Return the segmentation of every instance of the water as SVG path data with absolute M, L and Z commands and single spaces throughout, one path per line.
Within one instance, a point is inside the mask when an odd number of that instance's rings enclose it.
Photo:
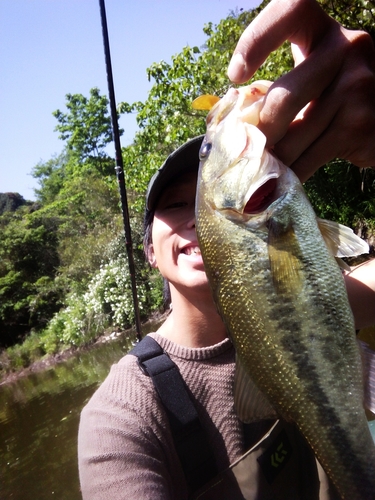
M 80 500 L 77 460 L 77 436 L 80 412 L 93 393 L 106 376 L 112 364 L 118 361 L 132 346 L 135 340 L 135 332 L 127 332 L 127 335 L 113 341 L 93 347 L 89 352 L 77 355 L 50 369 L 20 379 L 13 383 L 0 386 L 0 500 L 42 500 L 47 499 L 70 500 Z

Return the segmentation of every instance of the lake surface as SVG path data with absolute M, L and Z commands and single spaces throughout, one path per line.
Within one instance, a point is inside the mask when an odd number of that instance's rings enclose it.
M 62 500 L 81 500 L 79 485 L 77 462 L 77 436 L 80 412 L 96 389 L 107 375 L 112 364 L 118 361 L 134 344 L 136 338 L 134 330 L 115 340 L 94 346 L 90 351 L 79 354 L 43 372 L 35 373 L 11 383 L 0 386 L 0 499 L 35 500 L 55 499 Z M 155 329 L 155 325 L 149 325 L 149 330 L 143 331 L 143 335 Z

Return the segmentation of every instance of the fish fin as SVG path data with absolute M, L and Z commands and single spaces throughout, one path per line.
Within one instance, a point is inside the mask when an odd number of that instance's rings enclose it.
M 303 284 L 303 274 L 301 271 L 301 263 L 300 259 L 301 251 L 300 246 L 292 226 L 290 226 L 286 229 L 275 220 L 270 219 L 268 223 L 268 251 L 272 277 L 276 288 L 279 293 L 287 292 L 291 294 L 295 294 L 300 292 Z
M 235 409 L 239 419 L 245 423 L 250 423 L 264 419 L 278 417 L 275 411 L 264 394 L 259 390 L 246 371 L 237 357 L 236 360 L 236 365 L 234 389 L 234 393 Z
M 345 261 L 338 257 L 335 257 L 335 259 L 340 269 L 344 270 L 348 272 L 350 272 L 352 270 L 351 268 Z
M 193 109 L 202 110 L 211 110 L 211 108 L 221 99 L 217 96 L 211 95 L 202 95 L 193 100 L 192 105 Z
M 332 221 L 329 221 L 317 218 L 318 225 L 324 240 L 331 254 L 336 257 L 350 257 L 360 255 L 365 253 L 369 253 L 369 247 L 367 243 L 353 232 L 351 228 Z

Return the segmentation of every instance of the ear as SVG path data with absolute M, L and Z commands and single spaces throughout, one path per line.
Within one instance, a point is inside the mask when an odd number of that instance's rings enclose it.
M 149 263 L 152 268 L 157 268 L 158 266 L 157 267 L 156 257 L 154 251 L 153 244 L 150 244 L 147 249 L 147 258 Z

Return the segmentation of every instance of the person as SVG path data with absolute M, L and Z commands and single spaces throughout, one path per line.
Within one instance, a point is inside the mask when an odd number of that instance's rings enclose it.
M 136 354 L 128 354 L 112 367 L 108 376 L 82 411 L 78 439 L 79 474 L 83 498 L 93 500 L 105 498 L 155 500 L 198 498 L 237 499 L 274 498 L 329 499 L 336 498 L 327 479 L 295 429 L 266 412 L 260 422 L 247 428 L 239 420 L 235 412 L 233 398 L 234 363 L 235 353 L 212 299 L 195 231 L 194 211 L 199 148 L 202 140 L 198 137 L 187 142 L 171 154 L 150 182 L 146 198 L 145 231 L 145 250 L 149 263 L 159 270 L 169 286 L 172 307 L 168 316 L 157 331 L 149 335 L 177 366 L 197 413 L 215 462 L 215 472 L 196 492 L 191 489 L 172 430 L 173 422 L 150 377 L 142 371 Z M 275 151 L 303 177 L 307 177 L 332 155 L 354 160 L 361 166 L 375 165 L 374 148 L 371 139 L 374 129 L 374 119 L 367 110 L 374 111 L 374 97 L 369 98 L 375 82 L 374 53 L 366 36 L 359 34 L 354 37 L 325 15 L 313 0 L 273 0 L 244 33 L 236 49 L 228 74 L 235 81 L 246 80 L 272 49 L 287 38 L 297 44 L 304 59 L 279 86 L 271 87 L 272 101 L 265 106 L 261 125 Z M 370 304 L 375 299 L 374 260 L 347 275 L 349 299 L 355 301 L 354 314 L 361 327 L 375 323 L 375 307 L 362 308 L 358 292 Z M 363 121 L 345 124 L 345 133 L 338 126 L 338 118 L 351 114 L 347 93 L 350 85 L 365 92 L 369 100 L 354 96 Z M 293 456 L 276 476 L 271 477 L 267 465 L 268 450 L 277 445 L 288 456 L 289 447 L 293 449 Z M 315 69 L 317 57 L 327 62 L 324 72 L 340 54 L 342 61 L 351 58 L 351 64 L 345 63 L 323 85 Z M 302 108 L 316 97 L 313 107 L 293 126 L 293 120 L 298 111 L 288 92 L 298 94 L 298 107 Z M 313 111 L 326 104 L 328 94 L 336 102 L 321 121 Z M 350 126 L 358 139 L 358 126 L 367 140 L 361 140 L 361 153 L 349 134 Z M 306 139 L 300 147 L 294 147 L 292 137 L 300 137 L 305 128 Z M 347 42 L 357 44 L 352 57 L 347 43 L 341 43 L 342 33 Z M 346 140 L 346 148 L 329 142 L 335 137 Z M 354 84 L 350 74 L 355 66 L 357 75 L 365 75 Z M 192 432 L 183 443 L 186 448 L 194 436 Z M 280 444 L 277 440 L 281 435 L 286 439 Z M 314 129 L 313 118 L 319 123 Z M 200 463 L 200 455 L 193 458 Z M 330 43 L 319 44 L 322 39 Z

